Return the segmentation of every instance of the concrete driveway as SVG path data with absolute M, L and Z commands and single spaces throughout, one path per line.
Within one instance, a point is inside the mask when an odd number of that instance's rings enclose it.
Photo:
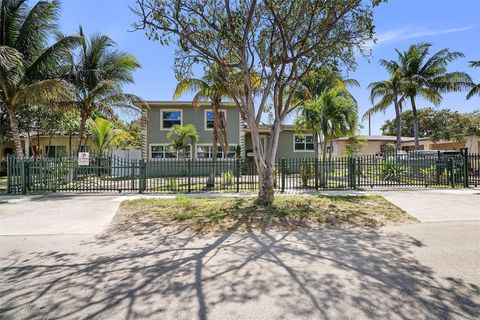
M 430 190 L 408 191 L 394 191 L 380 192 L 385 198 L 411 215 L 423 222 L 467 221 L 471 221 L 480 220 L 480 190 L 476 189 L 447 189 L 445 190 Z
M 4 197 L 0 203 L 0 235 L 41 235 L 64 234 L 96 234 L 101 232 L 109 225 L 123 198 L 116 195 L 92 195 L 85 194 L 81 195 L 57 194 L 51 195 L 15 197 Z

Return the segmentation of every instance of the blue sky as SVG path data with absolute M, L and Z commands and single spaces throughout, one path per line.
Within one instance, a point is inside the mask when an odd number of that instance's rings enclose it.
M 396 54 L 394 49 L 406 50 L 410 44 L 420 42 L 429 42 L 433 44 L 432 52 L 446 47 L 464 53 L 466 57 L 451 64 L 449 68 L 452 71 L 467 71 L 474 79 L 476 83 L 480 82 L 480 70 L 468 67 L 468 60 L 480 60 L 480 0 L 392 0 L 376 8 L 374 16 L 378 43 L 372 46 L 372 54 L 369 58 L 358 57 L 358 68 L 348 75 L 361 83 L 361 88 L 352 88 L 351 91 L 359 103 L 361 115 L 371 106 L 368 97 L 369 93 L 367 87 L 370 82 L 387 79 L 388 75 L 378 64 L 379 59 L 394 59 Z M 142 69 L 136 72 L 135 77 L 136 83 L 127 87 L 125 91 L 137 94 L 148 100 L 171 100 L 176 81 L 172 68 L 174 47 L 162 47 L 159 43 L 147 40 L 143 32 L 129 32 L 135 19 L 127 5 L 134 5 L 134 0 L 63 0 L 60 25 L 63 32 L 69 34 L 76 33 L 79 25 L 83 26 L 86 33 L 100 32 L 108 35 L 116 41 L 120 49 L 136 56 L 142 65 Z M 465 97 L 466 93 L 446 93 L 440 107 L 465 112 L 480 109 L 480 97 L 475 97 L 467 101 Z M 379 129 L 385 119 L 393 118 L 394 114 L 391 110 L 383 114 L 378 114 L 372 117 L 372 134 L 380 134 Z M 418 107 L 427 107 L 432 105 L 419 100 Z M 367 123 L 361 133 L 368 133 Z

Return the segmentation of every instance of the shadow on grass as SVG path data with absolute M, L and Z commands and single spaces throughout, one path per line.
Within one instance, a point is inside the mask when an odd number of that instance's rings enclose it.
M 235 226 L 232 231 L 244 228 L 246 233 L 229 232 L 217 235 L 204 235 L 137 221 L 122 226 L 96 240 L 73 244 L 69 252 L 38 250 L 22 254 L 12 251 L 3 259 L 0 315 L 2 319 L 161 319 L 255 318 L 262 319 L 295 318 L 323 319 L 352 318 L 402 318 L 406 319 L 429 318 L 480 318 L 480 309 L 478 303 L 479 287 L 455 278 L 440 278 L 428 267 L 420 263 L 412 254 L 415 247 L 423 246 L 422 242 L 404 234 L 371 229 L 324 229 L 319 232 L 272 232 L 265 230 L 254 230 L 247 214 Z

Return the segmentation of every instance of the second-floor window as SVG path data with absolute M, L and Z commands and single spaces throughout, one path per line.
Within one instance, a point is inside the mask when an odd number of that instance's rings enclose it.
M 206 110 L 205 113 L 205 129 L 208 130 L 213 130 L 214 124 L 214 112 L 211 110 Z M 223 120 L 226 121 L 226 115 L 225 110 L 220 111 L 220 113 L 223 117 Z
M 314 146 L 313 135 L 305 135 L 301 136 L 297 135 L 294 135 L 294 151 L 312 151 L 314 150 Z
M 169 130 L 170 129 L 175 125 L 182 125 L 182 111 L 180 110 L 162 110 L 161 117 L 161 129 L 165 130 Z

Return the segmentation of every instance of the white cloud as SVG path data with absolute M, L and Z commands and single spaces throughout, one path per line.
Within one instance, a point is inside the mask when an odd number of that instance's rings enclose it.
M 442 29 L 429 29 L 414 27 L 404 27 L 396 30 L 392 30 L 376 34 L 377 42 L 375 43 L 372 41 L 366 44 L 366 48 L 373 48 L 374 46 L 386 43 L 418 38 L 441 35 L 456 33 L 466 31 L 477 27 L 474 25 L 473 25 L 463 27 Z

